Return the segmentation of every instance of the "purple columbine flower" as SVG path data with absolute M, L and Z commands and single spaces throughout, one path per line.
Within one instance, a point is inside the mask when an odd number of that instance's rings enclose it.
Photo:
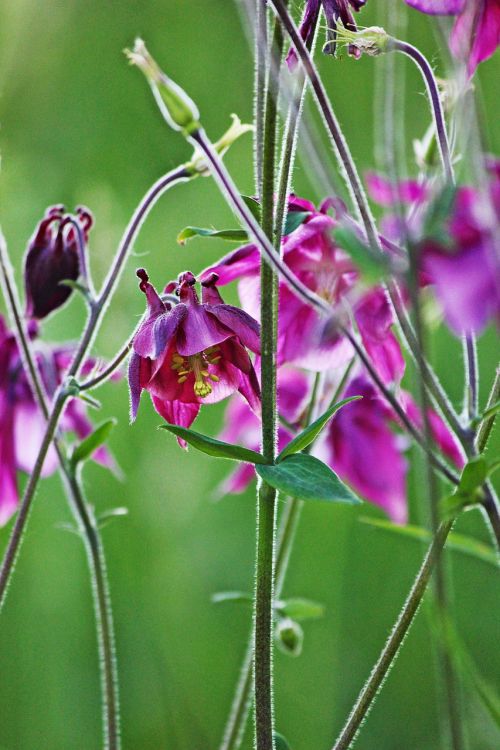
M 473 75 L 478 64 L 491 56 L 500 44 L 500 0 L 405 0 L 407 4 L 424 13 L 435 15 L 453 15 L 457 16 L 450 38 L 450 47 L 454 55 L 459 59 L 467 63 L 467 69 L 469 76 Z
M 46 422 L 33 397 L 14 336 L 0 316 L 0 517 L 0 525 L 4 525 L 16 510 L 18 502 L 17 475 L 18 470 L 30 473 L 33 469 L 45 431 Z M 36 347 L 36 361 L 47 395 L 51 398 L 63 378 L 70 360 L 69 348 L 40 345 Z M 73 433 L 82 440 L 92 431 L 92 426 L 86 415 L 86 408 L 83 402 L 77 399 L 70 399 L 60 425 L 63 431 Z M 58 461 L 55 449 L 50 446 L 42 470 L 42 476 L 47 476 L 55 471 Z M 114 462 L 105 448 L 101 447 L 94 453 L 94 459 L 109 468 L 114 468 Z M 87 372 L 94 368 L 95 363 L 89 360 L 84 367 Z
M 195 287 L 196 279 L 190 271 L 181 274 L 178 281 L 167 285 L 165 292 L 175 292 L 181 301 L 173 307 L 163 301 L 150 283 L 146 271 L 141 269 L 136 273 L 140 279 L 140 288 L 146 296 L 148 306 L 147 317 L 135 337 L 129 368 L 129 379 L 131 398 L 131 417 L 135 419 L 142 390 L 149 391 L 156 411 L 170 423 L 189 427 L 198 414 L 201 404 L 218 402 L 237 391 L 245 398 L 253 410 L 258 412 L 260 407 L 260 390 L 254 367 L 246 348 L 256 353 L 260 352 L 260 331 L 258 323 L 244 311 L 224 303 L 215 286 L 216 274 L 209 275 L 202 284 L 202 302 L 200 303 Z
M 327 212 L 331 204 L 330 200 L 325 201 L 318 212 L 308 201 L 291 196 L 289 202 L 289 212 L 298 211 L 308 214 L 302 224 L 282 240 L 284 261 L 307 287 L 331 303 L 333 310 L 345 300 L 350 292 L 358 292 L 359 275 L 350 259 L 332 240 L 331 233 L 338 223 Z M 343 337 L 337 334 L 326 342 L 321 338 L 322 328 L 317 313 L 308 305 L 298 299 L 284 282 L 280 282 L 279 293 L 278 340 L 277 365 L 289 363 L 315 371 L 322 371 L 345 365 L 353 355 L 352 345 Z M 363 340 L 370 349 L 375 365 L 386 382 L 398 382 L 404 373 L 404 359 L 391 328 L 393 320 L 391 310 L 382 290 L 378 288 L 360 296 L 354 312 Z M 217 284 L 223 285 L 237 279 L 240 298 L 243 306 L 254 317 L 259 318 L 260 298 L 260 253 L 254 245 L 246 245 L 225 256 L 219 263 L 203 272 L 202 278 L 215 272 L 219 277 Z
M 390 205 L 392 195 L 396 202 L 420 205 L 420 210 L 413 213 L 413 219 L 408 222 L 402 233 L 410 236 L 419 249 L 420 257 L 421 283 L 432 284 L 448 325 L 458 335 L 466 333 L 480 333 L 490 320 L 500 320 L 500 265 L 498 261 L 498 227 L 500 223 L 500 177 L 497 162 L 492 160 L 487 166 L 491 177 L 486 194 L 472 187 L 461 187 L 457 190 L 450 214 L 444 223 L 442 236 L 425 236 L 424 210 L 429 193 L 425 185 L 404 183 L 401 189 L 391 185 L 381 177 L 369 177 L 368 184 L 372 197 L 385 205 Z M 396 230 L 397 239 L 398 220 L 390 216 L 383 228 Z
M 26 313 L 29 318 L 42 319 L 65 303 L 71 294 L 71 288 L 61 283 L 66 280 L 76 281 L 81 271 L 81 261 L 80 254 L 85 248 L 80 248 L 77 227 L 80 231 L 82 241 L 86 244 L 88 239 L 88 233 L 93 223 L 92 214 L 83 207 L 76 208 L 76 215 L 65 214 L 64 206 L 59 205 L 48 208 L 44 217 L 37 227 L 29 243 L 25 259 L 25 267 Z

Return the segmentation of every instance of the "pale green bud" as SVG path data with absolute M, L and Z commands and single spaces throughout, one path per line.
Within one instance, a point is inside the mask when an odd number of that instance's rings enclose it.
M 392 38 L 383 28 L 375 26 L 356 31 L 349 30 L 340 23 L 339 23 L 336 30 L 336 42 L 340 44 L 348 45 L 357 49 L 360 53 L 375 56 L 386 52 L 391 51 L 391 46 Z
M 189 136 L 200 128 L 198 109 L 195 104 L 182 88 L 167 76 L 160 68 L 149 52 L 142 39 L 136 39 L 133 51 L 124 50 L 131 63 L 139 67 L 146 77 L 151 86 L 155 98 L 164 118 L 173 129 Z

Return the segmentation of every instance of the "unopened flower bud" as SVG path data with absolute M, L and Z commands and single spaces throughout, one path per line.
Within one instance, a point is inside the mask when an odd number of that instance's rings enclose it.
M 336 30 L 336 39 L 337 43 L 348 45 L 350 49 L 354 48 L 361 54 L 366 54 L 372 56 L 377 56 L 386 52 L 391 51 L 391 46 L 392 38 L 383 28 L 375 26 L 365 28 L 361 30 L 353 31 L 339 24 Z
M 133 51 L 124 50 L 132 65 L 137 65 L 144 74 L 150 84 L 157 103 L 164 118 L 173 129 L 188 136 L 200 128 L 198 108 L 184 90 L 164 73 L 150 54 L 142 39 L 136 39 Z
M 26 313 L 28 318 L 42 319 L 65 303 L 72 291 L 71 286 L 61 283 L 65 281 L 77 281 L 81 268 L 80 253 L 85 251 L 89 231 L 93 223 L 92 215 L 85 207 L 78 207 L 75 215 L 65 214 L 64 206 L 58 205 L 49 208 L 37 227 L 30 241 L 25 259 L 24 268 L 26 299 Z
M 220 139 L 213 144 L 215 149 L 221 157 L 223 156 L 232 144 L 244 134 L 254 130 L 254 125 L 241 123 L 241 121 L 236 114 L 232 114 L 232 123 L 226 132 L 222 135 Z M 210 173 L 205 155 L 196 149 L 190 162 L 186 164 L 186 168 L 191 174 L 196 175 L 200 174 L 208 177 Z
M 302 653 L 303 639 L 303 631 L 300 625 L 290 618 L 281 618 L 277 623 L 275 631 L 275 639 L 278 646 L 284 653 L 293 656 L 298 656 Z

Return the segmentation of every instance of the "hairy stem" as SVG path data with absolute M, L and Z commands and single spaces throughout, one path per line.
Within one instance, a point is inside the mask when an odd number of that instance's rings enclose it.
M 410 44 L 396 39 L 391 39 L 390 44 L 390 49 L 404 53 L 417 65 L 426 85 L 429 97 L 437 134 L 440 153 L 447 182 L 454 183 L 454 174 L 446 128 L 443 110 L 435 77 L 431 67 L 425 56 L 416 48 Z
M 333 747 L 333 750 L 348 750 L 352 745 L 363 722 L 366 718 L 379 690 L 395 660 L 406 635 L 409 630 L 424 595 L 434 567 L 443 549 L 452 525 L 451 520 L 440 525 L 435 536 L 392 631 L 368 679 L 360 693 L 346 723 Z
M 482 454 L 487 444 L 497 416 L 497 412 L 493 410 L 493 413 L 487 416 L 481 421 L 477 434 L 475 443 L 478 452 Z M 495 375 L 486 406 L 485 411 L 486 412 L 494 407 L 500 399 L 500 366 L 498 366 Z

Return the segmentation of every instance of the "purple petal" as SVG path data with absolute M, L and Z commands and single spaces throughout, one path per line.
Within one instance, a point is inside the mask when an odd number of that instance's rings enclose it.
M 454 15 L 461 12 L 465 4 L 466 0 L 404 0 L 408 5 L 424 13 L 434 15 Z
M 285 418 L 289 422 L 293 424 L 299 420 L 307 405 L 310 388 L 310 378 L 303 372 L 294 368 L 280 368 L 278 372 L 278 401 L 279 411 Z
M 140 327 L 134 339 L 133 346 L 135 352 L 142 357 L 148 357 L 152 359 L 157 359 L 164 351 L 170 341 L 174 336 L 183 320 L 187 317 L 188 310 L 187 306 L 183 304 L 178 304 L 170 311 L 163 310 L 163 312 L 154 316 L 149 317 Z
M 243 345 L 255 353 L 260 353 L 260 326 L 255 319 L 239 308 L 229 305 L 222 304 L 218 305 L 206 305 L 206 311 L 215 316 L 222 324 L 232 331 L 240 340 Z
M 169 401 L 160 399 L 152 395 L 153 405 L 158 414 L 164 418 L 169 424 L 173 424 L 189 428 L 195 420 L 200 410 L 200 404 L 194 403 L 187 404 L 176 401 Z M 187 449 L 187 442 L 180 438 L 177 438 L 179 445 L 183 448 Z
M 338 412 L 328 429 L 327 433 L 314 453 L 322 458 L 363 497 L 381 507 L 389 516 L 394 523 L 407 523 L 406 479 L 407 465 L 400 449 L 397 437 L 389 427 L 386 412 L 371 386 L 361 375 L 353 380 L 343 397 L 362 395 L 363 399 L 349 404 Z
M 187 307 L 187 313 L 177 331 L 176 340 L 177 350 L 180 355 L 185 356 L 191 356 L 220 343 L 233 336 L 233 332 L 221 323 L 200 304 L 194 304 Z
M 405 369 L 405 361 L 398 341 L 391 330 L 393 322 L 393 314 L 387 298 L 382 289 L 376 289 L 364 296 L 356 309 L 355 316 L 364 346 L 379 374 L 385 383 L 398 383 L 403 376 Z
M 257 248 L 253 245 L 246 245 L 230 253 L 222 258 L 217 265 L 205 269 L 200 275 L 200 281 L 204 281 L 209 276 L 215 272 L 218 276 L 218 286 L 223 286 L 234 280 L 247 275 L 259 274 L 260 270 L 260 254 Z
M 458 442 L 453 434 L 441 417 L 433 409 L 428 409 L 427 413 L 429 422 L 430 431 L 435 442 L 445 456 L 449 457 L 458 468 L 462 468 L 465 462 L 462 451 Z M 422 414 L 420 409 L 409 392 L 402 391 L 400 397 L 402 405 L 407 415 L 418 428 L 422 430 Z
M 140 382 L 141 358 L 138 354 L 132 352 L 129 363 L 128 370 L 128 378 L 130 398 L 130 418 L 131 422 L 135 421 L 140 401 L 142 389 Z
M 35 403 L 27 401 L 18 401 L 14 408 L 14 439 L 17 468 L 29 474 L 32 472 L 45 434 L 46 422 Z M 41 476 L 45 477 L 50 475 L 57 469 L 58 463 L 57 453 L 51 444 L 47 453 L 43 466 Z
M 370 171 L 366 176 L 367 185 L 370 196 L 379 204 L 383 206 L 390 207 L 398 203 L 406 204 L 419 203 L 426 199 L 428 192 L 427 186 L 414 180 L 403 180 L 395 184 L 382 175 Z
M 453 53 L 457 58 L 468 61 L 468 72 L 469 76 L 473 75 L 478 64 L 493 55 L 500 43 L 500 3 L 496 0 L 475 0 L 475 2 L 470 1 L 464 8 L 463 12 L 456 21 L 450 36 L 450 46 Z

